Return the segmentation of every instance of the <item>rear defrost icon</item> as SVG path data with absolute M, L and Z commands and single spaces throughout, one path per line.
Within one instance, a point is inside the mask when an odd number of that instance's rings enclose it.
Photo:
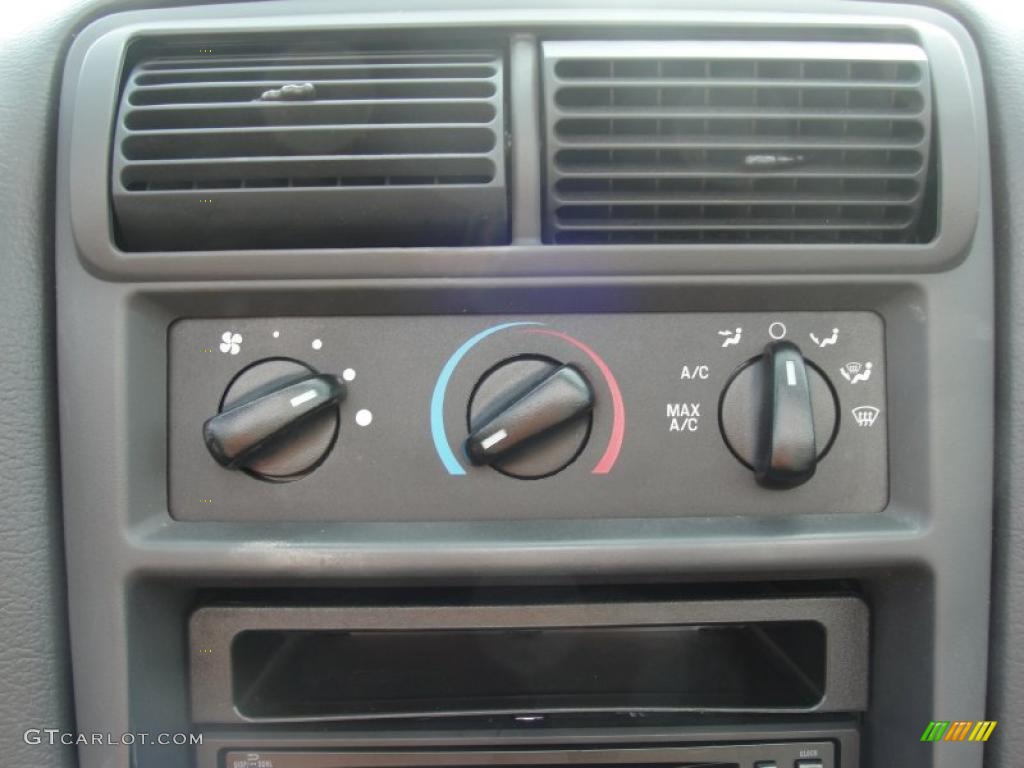
M 877 407 L 866 405 L 862 405 L 852 409 L 853 416 L 858 426 L 863 427 L 869 427 L 873 426 L 880 412 Z

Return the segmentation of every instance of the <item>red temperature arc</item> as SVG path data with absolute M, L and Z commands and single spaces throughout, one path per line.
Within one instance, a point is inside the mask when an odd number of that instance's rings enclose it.
M 562 332 L 545 328 L 531 327 L 522 329 L 522 332 L 547 335 L 561 339 L 571 344 L 587 355 L 599 370 L 604 378 L 610 393 L 613 415 L 611 436 L 604 452 L 591 472 L 593 474 L 607 474 L 613 467 L 621 450 L 625 431 L 625 411 L 622 395 L 617 382 L 609 367 L 597 353 L 582 341 Z

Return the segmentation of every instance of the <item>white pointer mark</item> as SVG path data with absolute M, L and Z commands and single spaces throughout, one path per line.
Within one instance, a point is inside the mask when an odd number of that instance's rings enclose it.
M 488 437 L 481 442 L 481 445 L 484 450 L 488 450 L 492 447 L 508 437 L 507 430 L 502 429 Z
M 786 363 L 786 368 L 787 384 L 792 387 L 797 385 L 797 377 L 796 373 L 795 362 L 789 359 Z
M 293 408 L 296 408 L 305 403 L 315 398 L 317 393 L 316 391 L 311 389 L 296 396 L 290 399 L 290 403 Z

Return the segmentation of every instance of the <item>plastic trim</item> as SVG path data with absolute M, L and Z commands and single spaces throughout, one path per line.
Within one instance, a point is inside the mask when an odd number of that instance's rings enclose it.
M 787 272 L 921 272 L 950 268 L 962 259 L 978 221 L 977 205 L 985 141 L 983 92 L 976 53 L 964 29 L 947 15 L 911 6 L 823 1 L 812 15 L 798 2 L 788 2 L 769 14 L 741 1 L 705 2 L 687 11 L 641 7 L 628 10 L 519 9 L 391 13 L 315 14 L 323 5 L 272 2 L 259 5 L 260 16 L 243 4 L 117 14 L 86 28 L 72 46 L 66 67 L 59 163 L 67 167 L 72 228 L 79 253 L 89 271 L 109 279 L 169 280 L 187 278 L 394 277 L 412 275 L 610 275 Z M 441 28 L 452 34 L 509 34 L 511 30 L 527 28 L 544 37 L 603 33 L 620 28 L 660 35 L 673 26 L 681 38 L 707 27 L 742 30 L 757 26 L 912 32 L 928 54 L 933 81 L 942 85 L 934 104 L 941 176 L 938 195 L 940 228 L 933 242 L 885 247 L 858 245 L 759 245 L 534 246 L 519 223 L 514 245 L 482 248 L 270 250 L 127 253 L 114 246 L 109 205 L 111 134 L 126 46 L 146 36 L 226 35 L 235 33 L 346 30 L 349 34 L 383 29 L 411 34 Z M 541 153 L 528 132 L 513 149 L 508 180 L 520 200 L 528 189 L 540 196 L 543 182 L 524 155 Z M 520 62 L 513 92 L 512 121 L 525 100 L 525 83 L 533 78 L 530 61 Z

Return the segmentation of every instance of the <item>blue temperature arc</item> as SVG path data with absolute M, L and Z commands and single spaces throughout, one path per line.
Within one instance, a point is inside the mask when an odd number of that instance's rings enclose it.
M 447 386 L 457 366 L 468 352 L 479 342 L 495 333 L 511 327 L 544 325 L 541 322 L 520 321 L 500 324 L 481 331 L 467 340 L 455 351 L 444 365 L 433 390 L 430 413 L 431 431 L 436 450 L 447 471 L 452 475 L 466 475 L 466 470 L 457 459 L 446 436 L 444 424 L 444 405 Z

